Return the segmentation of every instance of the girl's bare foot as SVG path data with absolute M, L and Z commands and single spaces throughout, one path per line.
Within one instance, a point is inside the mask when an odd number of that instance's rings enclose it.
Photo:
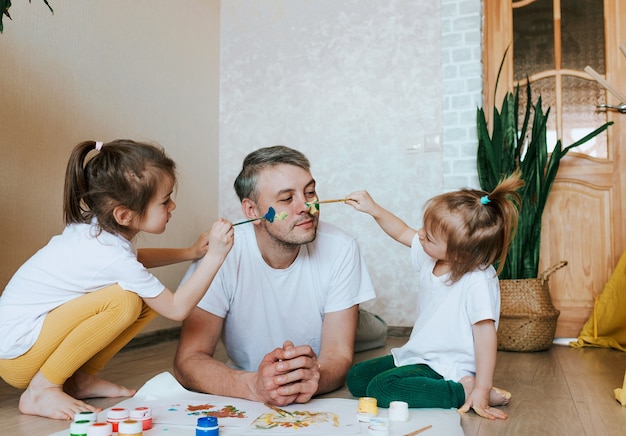
M 135 394 L 137 390 L 132 390 L 78 370 L 74 375 L 67 380 L 64 387 L 66 393 L 76 398 L 81 399 L 103 397 L 129 397 Z
M 490 391 L 489 406 L 501 406 L 509 404 L 511 396 L 511 393 L 505 390 L 496 387 L 492 387 Z M 474 387 L 475 378 L 470 376 L 465 376 L 458 381 L 463 385 L 465 392 L 466 399 L 472 391 Z
M 102 409 L 90 405 L 67 394 L 63 390 L 63 386 L 50 383 L 39 371 L 33 378 L 25 392 L 21 395 L 18 407 L 21 413 L 29 415 L 36 415 L 54 419 L 71 420 L 77 412 L 84 411 L 89 411 L 100 412 Z
M 501 406 L 509 404 L 512 394 L 509 392 L 500 388 L 492 387 L 490 394 L 490 406 Z

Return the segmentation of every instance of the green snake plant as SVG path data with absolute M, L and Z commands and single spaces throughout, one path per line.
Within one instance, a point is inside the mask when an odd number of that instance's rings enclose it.
M 7 16 L 10 20 L 12 18 L 11 17 L 9 13 L 9 9 L 11 5 L 11 0 L 0 0 L 0 33 L 4 32 L 3 31 L 3 21 L 2 23 L 3 16 Z M 48 2 L 48 0 L 42 0 L 52 13 L 54 13 L 53 9 L 52 8 Z M 29 0 L 30 4 L 31 0 Z
M 550 154 L 548 154 L 546 128 L 550 107 L 543 113 L 541 95 L 533 107 L 531 96 L 531 87 L 529 81 L 526 87 L 527 96 L 523 114 L 519 113 L 519 84 L 514 93 L 510 92 L 504 98 L 500 113 L 494 105 L 492 135 L 488 130 L 486 117 L 482 108 L 477 109 L 477 131 L 478 137 L 477 166 L 479 182 L 482 189 L 490 193 L 501 180 L 519 169 L 525 184 L 520 190 L 519 216 L 517 233 L 510 246 L 506 260 L 500 275 L 500 279 L 517 279 L 538 278 L 538 272 L 541 235 L 542 215 L 562 158 L 572 149 L 588 141 L 608 128 L 613 122 L 608 122 L 574 143 L 564 148 L 559 139 Z M 529 123 L 532 115 L 533 119 L 529 132 Z M 519 123 L 522 114 L 523 120 L 520 127 Z

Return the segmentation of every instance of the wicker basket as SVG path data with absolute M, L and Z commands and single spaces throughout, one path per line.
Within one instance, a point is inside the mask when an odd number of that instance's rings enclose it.
M 501 308 L 499 324 L 497 333 L 498 339 L 498 350 L 505 351 L 530 352 L 547 350 L 553 342 L 555 333 L 557 320 L 560 313 L 553 305 L 549 289 L 549 275 L 568 264 L 563 260 L 542 273 L 538 279 L 500 280 L 501 296 Z

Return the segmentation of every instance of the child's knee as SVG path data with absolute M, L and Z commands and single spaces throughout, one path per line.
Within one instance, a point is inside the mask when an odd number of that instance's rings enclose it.
M 128 291 L 121 289 L 116 293 L 115 298 L 116 305 L 120 307 L 120 312 L 127 314 L 129 321 L 134 321 L 138 319 L 144 310 L 144 303 L 141 297 L 132 291 Z M 151 309 L 147 308 L 146 315 L 150 315 Z
M 136 293 L 124 289 L 118 285 L 113 285 L 95 292 L 99 293 L 98 300 L 102 306 L 99 311 L 114 313 L 119 321 L 125 323 L 134 323 L 140 316 L 144 308 L 144 302 Z

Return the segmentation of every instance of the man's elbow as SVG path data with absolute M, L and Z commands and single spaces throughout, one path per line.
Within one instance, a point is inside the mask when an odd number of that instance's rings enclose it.
M 190 389 L 191 387 L 189 381 L 190 378 L 188 373 L 189 369 L 186 363 L 189 360 L 177 353 L 175 356 L 173 364 L 173 370 L 175 379 L 185 388 Z

